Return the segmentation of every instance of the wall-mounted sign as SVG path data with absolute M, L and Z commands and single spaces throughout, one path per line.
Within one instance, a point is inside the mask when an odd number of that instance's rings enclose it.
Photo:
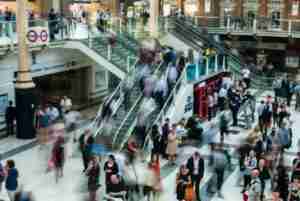
M 47 45 L 49 42 L 49 32 L 48 27 L 31 27 L 28 29 L 27 36 L 27 42 L 28 44 L 37 45 Z

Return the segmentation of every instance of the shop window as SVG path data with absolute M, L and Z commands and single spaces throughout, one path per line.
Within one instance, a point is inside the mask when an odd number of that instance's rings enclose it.
M 291 67 L 298 67 L 299 65 L 300 58 L 297 56 L 287 56 L 286 59 L 286 66 Z

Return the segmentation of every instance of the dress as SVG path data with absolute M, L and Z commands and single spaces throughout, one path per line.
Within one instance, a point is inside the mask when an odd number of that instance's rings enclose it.
M 167 148 L 166 153 L 169 155 L 176 155 L 177 146 L 176 137 L 176 133 L 175 135 L 172 131 L 170 134 L 169 132 L 168 139 Z

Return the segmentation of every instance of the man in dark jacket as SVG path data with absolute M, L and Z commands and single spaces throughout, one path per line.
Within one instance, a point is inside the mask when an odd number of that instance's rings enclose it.
M 166 149 L 168 140 L 168 136 L 170 129 L 170 122 L 168 118 L 165 121 L 164 125 L 162 127 L 162 131 L 161 146 L 161 154 L 164 155 L 162 156 L 167 158 L 166 151 Z
M 199 191 L 201 179 L 203 178 L 204 172 L 204 161 L 202 157 L 200 156 L 199 152 L 195 152 L 192 157 L 189 158 L 187 163 L 187 167 L 189 170 L 191 177 L 193 185 L 195 186 L 195 190 L 197 201 L 200 201 L 200 195 Z
M 9 105 L 6 109 L 5 115 L 6 123 L 7 132 L 7 136 L 15 134 L 14 133 L 14 123 L 13 125 L 15 118 L 16 114 L 15 107 L 13 107 L 13 105 L 12 101 L 9 101 Z
M 230 108 L 232 115 L 233 121 L 233 125 L 231 126 L 238 126 L 238 113 L 240 106 L 241 102 L 241 98 L 240 97 L 237 93 L 238 92 L 233 91 L 233 92 L 230 98 Z

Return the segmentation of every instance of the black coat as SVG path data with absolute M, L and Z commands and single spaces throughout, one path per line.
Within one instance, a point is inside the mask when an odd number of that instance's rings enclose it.
M 201 157 L 199 160 L 198 167 L 198 173 L 199 173 L 198 175 L 202 178 L 204 175 L 204 161 Z M 189 170 L 190 174 L 193 174 L 194 170 L 194 158 L 192 157 L 190 158 L 189 158 L 187 163 L 187 167 Z

